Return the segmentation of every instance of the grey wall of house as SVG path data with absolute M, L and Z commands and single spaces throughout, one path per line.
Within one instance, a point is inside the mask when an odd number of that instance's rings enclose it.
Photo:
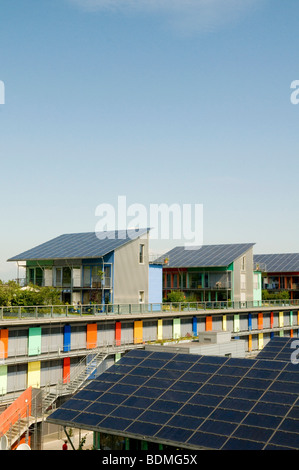
M 139 292 L 144 291 L 144 303 L 148 303 L 149 270 L 149 245 L 148 234 L 146 236 L 132 241 L 124 246 L 116 250 L 114 254 L 114 296 L 113 303 L 115 304 L 130 303 L 139 304 Z M 139 250 L 140 244 L 144 244 L 144 262 L 139 264 Z
M 245 301 L 253 301 L 253 249 L 251 248 L 241 256 L 234 261 L 234 273 L 233 277 L 234 287 L 234 301 L 242 301 L 242 293 L 245 293 Z M 246 288 L 242 290 L 241 279 L 241 275 L 245 275 Z M 245 255 L 245 270 L 242 270 L 242 259 Z

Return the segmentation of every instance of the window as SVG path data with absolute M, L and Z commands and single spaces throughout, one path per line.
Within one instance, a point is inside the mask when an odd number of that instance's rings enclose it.
M 144 303 L 144 291 L 139 291 L 139 303 Z
M 242 257 L 241 266 L 241 270 L 244 271 L 245 271 L 246 265 L 246 256 L 244 256 Z
M 140 244 L 139 247 L 139 263 L 142 263 L 143 265 L 144 261 L 144 244 Z
M 246 276 L 245 274 L 241 274 L 241 280 L 240 278 L 241 283 L 240 281 L 241 286 L 240 286 L 242 290 L 245 290 L 246 288 Z

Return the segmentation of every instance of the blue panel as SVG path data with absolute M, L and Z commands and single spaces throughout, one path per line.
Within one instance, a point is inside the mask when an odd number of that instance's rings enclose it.
M 197 317 L 193 317 L 192 322 L 192 328 L 193 336 L 197 336 L 198 335 L 197 330 Z
M 70 351 L 71 349 L 71 326 L 69 325 L 65 325 L 64 328 L 64 334 L 63 347 L 63 351 L 66 352 Z
M 148 300 L 150 304 L 161 304 L 162 302 L 162 286 L 163 288 L 162 279 L 162 265 L 155 265 L 151 264 L 150 266 L 149 264 L 149 285 Z M 157 309 L 160 310 L 160 306 L 157 306 Z
M 252 329 L 252 314 L 250 313 L 248 313 L 248 330 L 251 331 Z

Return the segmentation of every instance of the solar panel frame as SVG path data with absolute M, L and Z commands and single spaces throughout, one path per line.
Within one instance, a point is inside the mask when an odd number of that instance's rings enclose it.
M 162 263 L 167 256 L 169 260 L 167 267 L 226 267 L 254 246 L 254 243 L 247 243 L 243 244 L 231 244 L 209 245 L 205 245 L 192 249 L 187 249 L 183 246 L 179 246 L 174 248 L 155 261 L 157 263 Z
M 125 436 L 140 436 L 154 442 L 162 441 L 171 445 L 204 449 L 261 448 L 280 447 L 293 448 L 297 445 L 296 424 L 299 420 L 298 375 L 292 380 L 292 370 L 288 362 L 262 359 L 243 359 L 226 358 L 212 360 L 194 355 L 184 357 L 171 353 L 161 361 L 156 353 L 139 350 L 127 353 L 117 363 L 124 366 L 131 357 L 139 357 L 138 362 L 127 370 L 120 368 L 123 373 L 116 373 L 114 368 L 110 374 L 110 369 L 91 381 L 94 385 L 90 384 L 70 400 L 52 414 L 53 422 L 60 421 L 63 416 L 74 425 L 78 424 L 82 427 L 86 423 L 93 428 L 109 432 L 118 431 Z M 175 373 L 171 365 L 184 362 L 186 369 L 177 373 L 170 379 L 162 379 L 158 376 L 161 371 Z M 275 356 L 287 346 L 290 340 L 275 341 Z M 289 445 L 286 438 L 280 443 L 273 437 L 279 432 L 292 436 Z M 202 368 L 210 373 L 189 372 L 195 365 L 197 370 L 202 360 Z M 139 383 L 125 385 L 128 377 L 142 379 Z M 136 371 L 144 374 L 151 369 L 152 376 L 133 375 Z M 230 381 L 230 385 L 223 385 L 220 379 Z M 81 402 L 83 410 L 74 410 L 69 408 L 79 408 Z M 99 384 L 106 390 L 97 391 Z M 151 387 L 159 383 L 160 387 Z M 99 395 L 95 401 L 95 392 Z M 191 376 L 192 382 L 186 381 Z M 196 383 L 196 375 L 200 381 Z M 187 388 L 184 393 L 183 385 Z M 88 397 L 92 401 L 89 405 Z
M 32 248 L 8 259 L 8 261 L 42 260 L 73 259 L 86 259 L 99 258 L 144 235 L 149 232 L 150 228 L 143 228 L 138 231 L 132 230 L 123 230 L 109 231 L 100 233 L 92 232 L 80 233 L 64 234 Z M 98 238 L 105 236 L 107 238 Z

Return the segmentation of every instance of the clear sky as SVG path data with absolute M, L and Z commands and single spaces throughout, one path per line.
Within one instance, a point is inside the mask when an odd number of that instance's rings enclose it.
M 0 80 L 5 86 L 5 104 L 0 105 L 1 206 L 0 280 L 16 277 L 16 266 L 6 259 L 63 233 L 94 231 L 98 219 L 95 214 L 96 207 L 104 202 L 116 205 L 118 195 L 125 195 L 128 204 L 202 204 L 204 213 L 203 240 L 204 244 L 256 242 L 255 253 L 298 252 L 299 219 L 298 214 L 299 105 L 291 104 L 291 83 L 299 78 L 299 0 L 108 0 L 0 0 Z

